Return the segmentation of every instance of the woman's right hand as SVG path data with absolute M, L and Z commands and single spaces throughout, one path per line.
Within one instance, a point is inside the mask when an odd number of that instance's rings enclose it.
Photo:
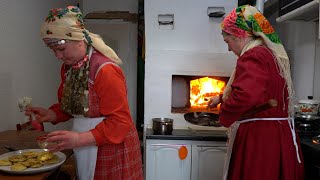
M 36 119 L 32 119 L 38 121 L 39 123 L 48 122 L 55 122 L 57 118 L 55 112 L 49 109 L 49 110 L 44 108 L 38 107 L 27 107 L 25 113 L 25 115 L 30 116 L 30 117 L 34 115 L 34 118 Z
M 207 108 L 212 108 L 216 107 L 220 102 L 221 104 L 220 99 L 220 97 L 218 96 L 214 96 L 211 98 L 210 99 L 207 105 Z

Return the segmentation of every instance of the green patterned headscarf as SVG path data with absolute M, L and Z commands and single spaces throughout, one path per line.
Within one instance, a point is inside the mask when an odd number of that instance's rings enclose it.
M 261 37 L 263 40 L 265 45 L 272 50 L 275 54 L 281 58 L 288 59 L 288 56 L 281 42 L 279 37 L 269 22 L 255 7 L 249 5 L 245 5 L 236 8 L 225 18 L 221 24 L 222 30 L 228 33 L 237 37 L 242 38 L 249 36 L 254 36 Z

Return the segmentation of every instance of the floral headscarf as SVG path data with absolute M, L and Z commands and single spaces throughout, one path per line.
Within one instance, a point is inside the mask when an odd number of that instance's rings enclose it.
M 41 36 L 45 41 L 47 43 L 51 43 L 62 39 L 65 40 L 84 40 L 88 45 L 92 46 L 97 50 L 107 57 L 114 61 L 115 63 L 120 64 L 122 63 L 121 60 L 113 50 L 108 46 L 105 43 L 99 35 L 92 33 L 85 29 L 84 25 L 83 20 L 82 14 L 79 8 L 75 6 L 69 6 L 63 9 L 59 8 L 51 9 L 48 14 L 41 28 Z
M 269 22 L 255 7 L 248 5 L 243 5 L 245 6 L 240 6 L 236 8 L 225 18 L 221 24 L 222 30 L 228 33 L 237 37 L 242 38 L 250 36 L 254 36 L 261 37 L 266 45 L 274 52 L 281 58 L 288 59 L 288 56 L 281 42 L 279 37 Z
M 85 29 L 81 11 L 78 7 L 73 6 L 69 6 L 63 9 L 61 8 L 51 9 L 41 28 L 41 36 L 46 44 L 49 46 L 53 46 L 65 43 L 70 40 L 77 40 L 79 41 L 84 40 L 88 44 L 87 53 L 84 59 L 71 67 L 66 68 L 66 79 L 63 86 L 63 92 L 61 100 L 61 109 L 66 112 L 72 115 L 81 115 L 88 116 L 89 112 L 89 88 L 88 84 L 89 80 L 89 74 L 90 56 L 93 48 L 100 52 L 105 56 L 109 58 L 117 64 L 122 64 L 121 60 L 113 50 L 108 46 L 105 43 L 99 35 L 91 33 Z
M 234 36 L 241 38 L 245 38 L 250 36 L 254 36 L 257 38 L 255 40 L 247 44 L 247 45 L 242 51 L 241 55 L 249 49 L 262 44 L 266 45 L 272 52 L 275 58 L 275 62 L 279 65 L 279 74 L 285 79 L 289 96 L 289 107 L 288 111 L 290 116 L 293 116 L 294 111 L 293 107 L 293 103 L 294 93 L 290 71 L 290 65 L 288 56 L 281 42 L 279 37 L 269 22 L 255 7 L 248 5 L 244 5 L 236 8 L 225 18 L 221 24 L 222 30 Z M 223 100 L 227 99 L 231 90 L 231 84 L 234 77 L 234 72 L 231 76 L 223 95 Z

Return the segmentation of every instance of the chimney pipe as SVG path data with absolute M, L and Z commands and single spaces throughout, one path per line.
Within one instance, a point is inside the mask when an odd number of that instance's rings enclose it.
M 266 0 L 256 0 L 256 7 L 263 15 L 264 9 L 264 1 Z

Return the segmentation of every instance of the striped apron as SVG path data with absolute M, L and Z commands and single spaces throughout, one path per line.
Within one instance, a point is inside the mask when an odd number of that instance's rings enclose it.
M 229 128 L 227 133 L 228 137 L 228 145 L 226 157 L 224 166 L 223 179 L 223 180 L 227 180 L 229 167 L 231 157 L 232 153 L 233 146 L 238 129 L 240 125 L 240 124 L 253 121 L 265 120 L 274 121 L 278 121 L 287 120 L 290 126 L 291 133 L 292 135 L 293 143 L 295 147 L 297 158 L 299 163 L 301 163 L 301 161 L 298 150 L 298 145 L 297 145 L 295 129 L 294 124 L 294 119 L 292 118 L 250 118 L 252 119 L 247 119 L 239 121 L 234 122 Z

